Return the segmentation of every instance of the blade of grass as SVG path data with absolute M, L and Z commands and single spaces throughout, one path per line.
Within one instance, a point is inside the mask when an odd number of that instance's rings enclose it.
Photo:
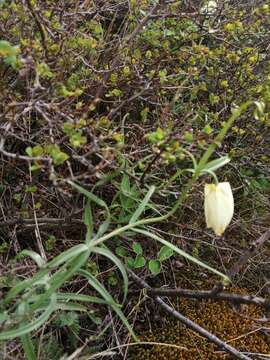
M 149 201 L 155 190 L 155 186 L 151 186 L 144 198 L 137 209 L 132 216 L 129 222 L 130 224 L 135 223 L 142 213 L 144 212 L 145 208 Z
M 86 307 L 80 304 L 72 303 L 64 303 L 58 302 L 56 305 L 56 310 L 69 311 L 87 312 L 90 310 Z
M 86 226 L 87 227 L 86 242 L 89 243 L 93 237 L 94 233 L 94 228 L 92 212 L 91 207 L 91 202 L 88 198 L 85 208 L 84 215 L 84 223 Z
M 105 300 L 94 296 L 90 296 L 82 294 L 66 293 L 58 293 L 57 296 L 57 300 L 68 301 L 72 300 L 76 301 L 89 302 L 100 304 L 107 304 Z
M 31 257 L 33 261 L 37 264 L 39 268 L 41 268 L 45 266 L 46 262 L 39 254 L 33 251 L 29 250 L 24 250 L 18 254 L 20 255 L 18 256 L 27 256 Z
M 188 260 L 218 275 L 223 278 L 223 280 L 226 284 L 230 283 L 230 279 L 225 275 L 201 261 L 191 255 L 180 249 L 176 246 L 172 244 L 164 239 L 158 236 L 157 235 L 145 230 L 136 228 L 137 229 L 133 229 L 134 232 L 144 235 L 153 239 L 167 246 L 177 253 L 178 254 L 182 256 Z
M 57 267 L 62 264 L 74 258 L 80 254 L 89 250 L 89 249 L 86 244 L 78 244 L 67 250 L 63 252 L 59 255 L 54 258 L 54 259 L 47 263 L 47 267 L 51 269 Z
M 20 337 L 24 352 L 27 359 L 28 360 L 36 360 L 37 358 L 36 356 L 34 347 L 30 334 L 25 334 Z
M 51 298 L 51 299 L 50 303 L 46 309 L 35 321 L 31 322 L 28 323 L 16 328 L 9 330 L 0 332 L 0 341 L 12 339 L 29 333 L 37 329 L 45 323 L 49 318 L 52 313 L 55 309 L 56 300 L 56 296 L 54 293 Z
M 118 257 L 117 257 L 108 249 L 104 247 L 93 247 L 92 250 L 92 252 L 102 255 L 108 258 L 109 259 L 117 266 L 121 273 L 123 278 L 124 286 L 124 296 L 123 303 L 126 299 L 126 298 L 128 290 L 128 277 L 124 266 Z
M 121 310 L 119 304 L 116 303 L 112 297 L 99 281 L 91 274 L 88 271 L 84 270 L 80 270 L 79 273 L 87 279 L 89 283 L 106 301 L 112 308 L 116 313 L 128 330 L 136 342 L 138 340 L 129 323 L 127 319 Z
M 71 181 L 68 181 L 68 183 L 76 189 L 82 194 L 88 198 L 86 199 L 88 199 L 95 203 L 99 206 L 105 209 L 106 214 L 106 218 L 102 225 L 100 227 L 97 234 L 97 237 L 101 236 L 105 233 L 109 226 L 111 216 L 110 211 L 106 203 L 101 199 L 92 193 L 83 188 L 77 184 Z

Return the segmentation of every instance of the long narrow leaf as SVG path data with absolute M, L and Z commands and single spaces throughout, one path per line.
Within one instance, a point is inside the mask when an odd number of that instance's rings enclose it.
M 105 209 L 106 214 L 106 218 L 104 222 L 100 227 L 97 234 L 97 237 L 99 237 L 103 235 L 105 233 L 109 226 L 111 217 L 110 211 L 106 203 L 101 199 L 92 193 L 83 188 L 77 184 L 73 183 L 72 181 L 68 181 L 71 186 L 72 186 L 91 201 L 95 203 L 99 206 Z
M 3 331 L 0 334 L 0 341 L 5 340 L 16 338 L 29 333 L 37 329 L 45 323 L 55 309 L 56 300 L 56 296 L 54 293 L 51 298 L 51 302 L 50 303 L 46 309 L 35 321 L 27 323 L 22 326 L 15 328 L 11 330 Z
M 91 249 L 93 253 L 94 252 L 104 256 L 108 258 L 113 262 L 114 262 L 120 271 L 122 275 L 124 284 L 124 298 L 123 303 L 126 299 L 126 298 L 128 290 L 128 277 L 125 269 L 123 264 L 122 263 L 108 248 L 102 247 L 95 247 Z
M 36 360 L 36 356 L 34 346 L 31 338 L 29 333 L 25 334 L 20 337 L 23 347 L 24 352 L 26 356 L 27 360 Z M 17 312 L 18 316 L 22 317 L 22 319 L 25 315 L 28 309 L 28 305 L 24 302 L 20 302 L 22 303 L 18 306 Z M 22 323 L 19 327 L 22 327 L 26 324 Z M 27 323 L 27 321 L 24 322 Z
M 32 260 L 34 260 L 38 266 L 40 268 L 45 266 L 46 262 L 39 254 L 31 250 L 24 250 L 18 255 L 28 256 L 32 258 Z
M 133 231 L 142 234 L 151 238 L 167 246 L 180 255 L 194 263 L 218 275 L 223 278 L 223 279 L 226 283 L 230 283 L 230 279 L 225 275 L 201 261 L 182 250 L 177 247 L 169 242 L 158 236 L 157 235 L 150 232 L 142 229 L 134 228 Z
M 77 184 L 74 183 L 70 181 L 68 181 L 70 185 L 71 185 L 76 189 L 82 194 L 86 196 L 87 198 L 101 207 L 103 207 L 106 211 L 109 216 L 110 213 L 109 209 L 106 203 L 101 199 L 95 195 Z
M 27 359 L 28 360 L 36 360 L 37 358 L 36 356 L 34 346 L 30 335 L 29 333 L 24 335 L 20 336 L 23 347 L 24 352 Z
M 84 265 L 88 258 L 90 253 L 90 250 L 87 251 L 80 254 L 70 261 L 70 263 L 66 264 L 54 274 L 51 277 L 48 283 L 48 290 L 47 290 L 42 294 L 40 296 L 32 308 L 37 309 L 41 306 L 48 300 L 54 292 L 58 291 L 63 284 L 68 280 L 73 277 L 76 272 Z
M 87 232 L 86 239 L 87 243 L 90 243 L 92 238 L 93 238 L 94 228 L 92 212 L 91 207 L 91 202 L 88 198 L 85 208 L 84 213 L 84 224 L 85 224 L 87 228 Z
M 107 230 L 110 224 L 110 220 L 108 217 L 100 226 L 97 232 L 96 238 L 98 238 L 102 236 Z
M 56 305 L 56 309 L 58 310 L 67 311 L 71 311 L 86 312 L 89 310 L 84 306 L 80 304 L 72 303 L 59 303 L 59 301 Z
M 116 303 L 112 297 L 98 280 L 91 274 L 88 271 L 84 270 L 80 270 L 79 272 L 82 276 L 86 277 L 89 283 L 106 301 L 109 304 L 119 317 L 130 333 L 136 342 L 138 340 L 129 323 L 127 319 L 121 310 L 119 306 L 120 305 Z
M 225 156 L 211 161 L 206 164 L 201 171 L 209 170 L 211 171 L 215 171 L 221 167 L 222 167 L 228 163 L 230 162 L 230 158 L 227 156 Z
M 144 198 L 137 209 L 132 216 L 129 222 L 130 224 L 135 223 L 142 213 L 144 212 L 145 208 L 149 201 L 155 190 L 155 186 L 151 186 Z
M 93 303 L 102 304 L 107 304 L 105 300 L 94 296 L 90 296 L 82 294 L 68 293 L 58 293 L 57 296 L 57 300 L 68 301 L 72 300 L 75 301 L 89 302 Z
M 84 252 L 88 251 L 88 247 L 84 244 L 78 244 L 80 245 L 76 245 L 69 249 L 63 252 L 59 255 L 54 258 L 54 259 L 47 263 L 47 267 L 49 268 L 53 268 L 57 267 L 62 264 Z

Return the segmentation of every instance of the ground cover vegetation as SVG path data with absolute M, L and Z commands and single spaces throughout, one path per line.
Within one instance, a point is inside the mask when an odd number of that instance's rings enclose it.
M 0 154 L 1 158 L 0 211 L 0 359 L 89 359 L 101 357 L 116 359 L 190 359 L 201 358 L 218 359 L 233 356 L 244 359 L 263 358 L 263 354 L 269 354 L 269 332 L 268 313 L 269 281 L 270 107 L 270 2 L 233 0 L 204 1 L 194 0 L 79 0 L 0 0 Z M 225 232 L 217 235 L 206 227 L 204 213 L 204 184 L 230 182 L 234 198 L 234 217 Z M 172 316 L 172 308 L 179 312 L 175 319 L 166 317 L 161 307 Z

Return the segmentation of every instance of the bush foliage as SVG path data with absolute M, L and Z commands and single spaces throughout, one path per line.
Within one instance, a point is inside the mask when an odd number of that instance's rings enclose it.
M 54 336 L 59 339 L 55 354 L 74 351 L 90 333 L 95 334 L 110 327 L 105 304 L 109 304 L 128 327 L 126 315 L 131 308 L 119 310 L 118 304 L 127 292 L 126 266 L 152 276 L 169 271 L 171 261 L 179 262 L 173 245 L 192 255 L 195 261 L 182 264 L 197 272 L 194 262 L 204 261 L 223 272 L 253 239 L 262 232 L 269 220 L 270 104 L 270 1 L 223 0 L 213 1 L 100 0 L 96 1 L 2 0 L 0 4 L 0 84 L 1 220 L 0 224 L 1 286 L 5 300 L 1 303 L 0 328 L 3 332 L 2 343 L 3 353 L 19 357 L 23 350 L 29 359 L 46 357 Z M 202 207 L 202 184 L 211 179 L 211 171 L 202 179 L 199 173 L 180 207 L 157 225 L 134 232 L 131 224 L 168 213 L 192 176 L 188 170 L 212 145 L 213 149 L 210 160 L 231 157 L 230 165 L 219 170 L 219 177 L 231 183 L 234 189 L 236 210 L 234 220 L 225 237 L 216 241 L 221 243 L 220 248 L 213 245 L 213 234 L 205 229 Z M 252 264 L 242 281 L 253 290 L 264 286 L 266 269 L 263 252 Z M 216 141 L 233 113 L 248 101 L 251 105 L 240 112 L 222 142 Z M 42 327 L 45 333 L 43 342 L 48 345 L 43 354 L 38 335 L 32 343 L 29 333 Z M 19 337 L 24 350 L 6 340 Z M 163 236 L 172 246 L 158 241 L 158 235 Z M 155 242 L 145 239 L 149 230 Z M 36 323 L 24 333 L 20 328 Z M 90 256 L 89 240 L 95 241 Z M 83 330 L 83 320 L 91 330 Z M 87 313 L 87 319 L 76 314 Z M 126 232 L 118 230 L 130 225 Z M 216 282 L 214 274 L 209 281 Z M 174 277 L 168 275 L 168 283 Z

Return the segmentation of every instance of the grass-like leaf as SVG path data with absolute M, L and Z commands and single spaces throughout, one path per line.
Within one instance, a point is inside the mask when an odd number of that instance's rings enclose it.
M 85 208 L 84 213 L 84 224 L 85 224 L 87 228 L 86 241 L 88 243 L 90 243 L 92 238 L 93 238 L 94 232 L 94 228 L 92 212 L 91 207 L 91 202 L 88 198 Z
M 91 249 L 91 251 L 104 256 L 111 260 L 117 266 L 121 273 L 123 278 L 124 288 L 124 297 L 123 301 L 125 301 L 127 295 L 128 289 L 128 277 L 124 266 L 119 258 L 116 257 L 108 248 L 102 247 L 95 247 Z
M 67 302 L 71 300 L 76 301 L 88 302 L 100 304 L 107 304 L 105 300 L 104 299 L 93 296 L 86 295 L 82 294 L 68 293 L 58 293 L 57 296 L 57 300 L 63 301 L 67 301 Z
M 155 190 L 155 186 L 151 186 L 144 198 L 137 209 L 132 216 L 129 222 L 131 224 L 135 223 L 140 216 L 144 211 L 149 201 Z
M 21 338 L 21 342 L 23 346 L 23 347 L 26 357 L 27 360 L 36 360 L 37 358 L 36 356 L 34 346 L 30 335 L 29 333 L 24 335 L 23 335 L 19 338 Z
M 91 201 L 95 203 L 99 206 L 105 209 L 106 214 L 106 218 L 102 225 L 100 227 L 97 234 L 97 237 L 101 236 L 105 233 L 109 226 L 111 217 L 110 211 L 106 203 L 101 199 L 92 193 L 88 191 L 82 187 L 75 183 L 71 181 L 68 181 L 68 183 L 85 196 Z
M 57 267 L 62 264 L 70 260 L 71 259 L 73 259 L 80 254 L 89 250 L 89 248 L 84 244 L 78 244 L 67 250 L 63 252 L 59 255 L 54 258 L 54 259 L 47 263 L 47 267 L 51 269 Z
M 79 272 L 82 276 L 86 277 L 89 283 L 106 301 L 109 304 L 119 317 L 130 333 L 136 342 L 138 340 L 129 323 L 127 319 L 121 310 L 119 304 L 117 304 L 109 293 L 97 279 L 91 274 L 88 271 L 84 270 L 80 270 Z
M 56 301 L 56 296 L 54 293 L 51 297 L 51 299 L 50 304 L 49 304 L 44 312 L 32 322 L 31 321 L 18 327 L 14 327 L 14 329 L 3 331 L 0 334 L 0 341 L 5 340 L 16 338 L 29 333 L 37 329 L 45 323 L 49 318 L 52 313 L 55 309 Z
M 226 284 L 230 283 L 230 279 L 225 275 L 203 262 L 199 260 L 191 255 L 180 249 L 174 245 L 160 237 L 148 231 L 141 229 L 135 228 L 132 230 L 138 233 L 139 233 L 151 238 L 167 246 L 173 250 L 173 251 L 182 256 L 188 260 L 212 272 L 221 277 Z
M 37 253 L 31 250 L 24 250 L 18 255 L 27 256 L 31 257 L 33 261 L 35 261 L 39 268 L 44 267 L 46 263 L 46 261 Z
M 230 158 L 227 156 L 225 156 L 211 161 L 206 164 L 201 171 L 215 171 L 221 167 L 222 167 L 228 163 L 230 162 Z

